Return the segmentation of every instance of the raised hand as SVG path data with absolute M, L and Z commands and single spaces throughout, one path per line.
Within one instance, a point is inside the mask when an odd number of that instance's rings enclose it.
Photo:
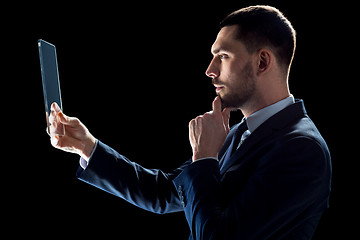
M 189 123 L 189 138 L 190 142 L 193 152 L 193 162 L 201 158 L 210 157 L 218 157 L 218 153 L 223 145 L 225 141 L 226 137 L 229 132 L 229 123 L 230 113 L 231 109 L 226 108 L 221 112 L 221 99 L 217 96 L 212 103 L 213 110 L 204 114 L 193 119 Z
M 80 120 L 74 117 L 69 117 L 64 114 L 60 109 L 56 103 L 53 103 L 51 107 L 51 113 L 49 118 L 50 126 L 50 130 L 51 144 L 56 148 L 60 149 L 64 151 L 78 154 L 86 160 L 88 160 L 94 148 L 96 140 L 91 134 L 86 127 Z

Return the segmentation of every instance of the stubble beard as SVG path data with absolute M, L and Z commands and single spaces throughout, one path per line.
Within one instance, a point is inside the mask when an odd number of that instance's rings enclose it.
M 239 109 L 245 108 L 249 104 L 251 99 L 254 95 L 256 89 L 253 70 L 252 71 L 250 60 L 244 67 L 242 76 L 237 85 L 237 86 L 230 88 L 225 85 L 225 89 L 217 93 L 221 100 L 222 105 L 222 109 L 226 108 Z M 228 92 L 223 93 L 226 89 Z

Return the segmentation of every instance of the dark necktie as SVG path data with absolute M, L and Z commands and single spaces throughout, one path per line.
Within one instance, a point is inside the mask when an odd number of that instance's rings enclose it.
M 242 143 L 241 141 L 243 133 L 248 130 L 247 123 L 246 125 L 246 120 L 242 120 L 244 121 L 240 124 L 233 137 L 233 145 L 231 151 L 231 155 L 237 150 Z
M 238 127 L 232 138 L 232 140 L 227 150 L 222 158 L 220 162 L 220 167 L 224 166 L 224 165 L 230 158 L 235 151 L 236 151 L 241 139 L 241 137 L 243 134 L 248 128 L 245 119 Z

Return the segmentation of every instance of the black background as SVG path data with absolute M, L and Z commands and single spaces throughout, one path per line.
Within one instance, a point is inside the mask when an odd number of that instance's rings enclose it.
M 132 239 L 142 239 L 143 234 L 158 239 L 187 239 L 189 230 L 183 213 L 158 215 L 146 212 L 122 200 L 76 180 L 75 173 L 78 166 L 78 156 L 52 149 L 45 128 L 45 118 L 37 43 L 37 39 L 41 38 L 56 45 L 64 111 L 68 116 L 76 116 L 86 125 L 93 135 L 132 160 L 148 168 L 174 169 L 191 156 L 187 126 L 189 121 L 198 115 L 210 110 L 215 92 L 210 80 L 204 73 L 211 59 L 210 48 L 218 31 L 217 25 L 227 14 L 244 6 L 259 4 L 268 4 L 279 8 L 292 23 L 297 32 L 297 49 L 290 76 L 290 90 L 295 97 L 304 99 L 308 113 L 323 135 L 331 151 L 333 164 L 333 181 L 330 208 L 324 215 L 313 239 L 323 239 L 340 235 L 345 239 L 352 234 L 359 212 L 355 206 L 357 156 L 351 153 L 351 136 L 355 136 L 354 94 L 350 94 L 350 89 L 356 89 L 356 80 L 350 75 L 357 70 L 350 67 L 349 51 L 352 47 L 350 30 L 353 24 L 349 17 L 351 7 L 343 2 L 337 3 L 298 1 L 248 1 L 222 1 L 203 4 L 195 2 L 172 2 L 150 3 L 132 2 L 108 4 L 104 1 L 84 4 L 52 4 L 40 2 L 9 6 L 3 9 L 7 16 L 2 19 L 2 96 L 3 113 L 1 118 L 4 138 L 2 164 L 3 193 L 6 227 L 14 236 L 24 234 L 41 237 L 86 237 L 99 236 L 103 239 L 128 236 Z M 241 113 L 232 113 L 231 124 L 241 121 Z

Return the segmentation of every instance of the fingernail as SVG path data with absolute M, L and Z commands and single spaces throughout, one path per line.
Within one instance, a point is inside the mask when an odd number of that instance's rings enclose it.
M 54 104 L 54 107 L 57 113 L 58 111 L 59 113 L 60 109 L 57 103 L 56 102 L 52 103 Z

